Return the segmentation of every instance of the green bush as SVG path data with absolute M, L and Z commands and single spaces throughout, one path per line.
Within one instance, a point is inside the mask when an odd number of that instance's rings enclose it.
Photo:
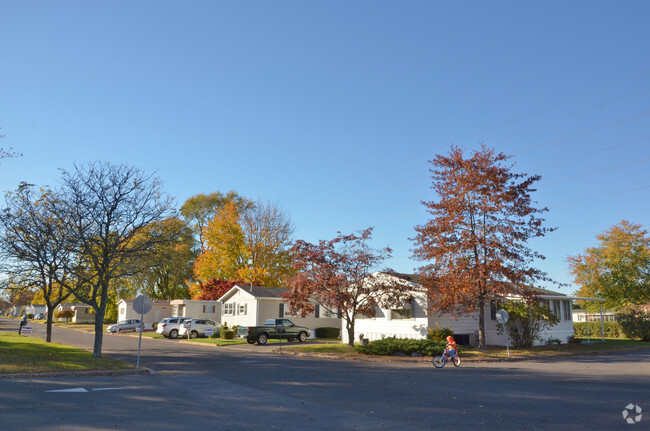
M 621 338 L 624 336 L 619 322 L 603 322 L 604 334 L 605 338 Z M 577 337 L 583 338 L 587 337 L 587 322 L 574 322 L 574 336 Z M 589 322 L 589 337 L 597 337 L 601 336 L 601 322 Z
M 437 322 L 435 325 L 435 329 L 431 328 L 428 328 L 428 332 L 427 339 L 434 341 L 446 342 L 447 336 L 453 336 L 453 331 L 450 327 L 446 327 L 440 328 Z
M 620 314 L 621 321 L 620 324 L 622 331 L 627 338 L 635 339 L 638 338 L 644 341 L 650 341 L 650 316 L 639 310 L 629 310 Z
M 361 345 L 355 346 L 358 352 L 366 354 L 386 356 L 393 355 L 397 353 L 403 353 L 406 355 L 413 353 L 418 353 L 427 356 L 437 356 L 442 354 L 446 346 L 447 342 L 434 341 L 426 339 L 413 339 L 391 337 L 373 341 L 366 345 Z
M 319 338 L 339 338 L 340 334 L 340 328 L 330 327 L 322 327 L 320 328 L 316 328 L 315 333 L 316 337 Z
M 222 329 L 220 332 L 220 337 L 223 339 L 234 339 L 234 331 L 227 329 Z

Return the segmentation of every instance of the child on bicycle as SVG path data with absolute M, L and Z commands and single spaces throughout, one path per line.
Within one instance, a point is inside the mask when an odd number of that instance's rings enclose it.
M 458 351 L 456 342 L 455 341 L 451 335 L 446 337 L 447 343 L 448 343 L 445 348 L 445 354 L 449 356 L 450 359 L 453 359 L 456 354 L 457 350 Z

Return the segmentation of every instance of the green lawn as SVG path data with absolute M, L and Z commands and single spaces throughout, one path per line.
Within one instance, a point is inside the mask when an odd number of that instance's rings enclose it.
M 108 357 L 93 358 L 91 352 L 55 343 L 47 343 L 43 340 L 22 335 L 16 333 L 0 332 L 0 374 L 31 373 L 37 373 L 65 371 L 121 370 L 134 368 L 133 366 Z

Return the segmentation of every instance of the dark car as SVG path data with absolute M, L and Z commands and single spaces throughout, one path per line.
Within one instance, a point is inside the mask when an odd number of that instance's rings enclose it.
M 107 327 L 107 332 L 113 333 L 117 333 L 129 331 L 135 331 L 142 328 L 142 324 L 140 319 L 128 319 L 121 321 L 118 323 Z

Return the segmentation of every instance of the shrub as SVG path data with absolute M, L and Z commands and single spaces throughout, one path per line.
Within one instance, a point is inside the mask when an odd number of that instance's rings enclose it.
M 55 317 L 58 319 L 66 319 L 66 322 L 70 322 L 69 321 L 73 316 L 74 318 L 75 313 L 73 310 L 69 309 L 65 309 L 57 313 Z
M 453 331 L 451 328 L 447 327 L 440 328 L 436 321 L 435 328 L 428 328 L 428 332 L 427 339 L 434 341 L 446 342 L 447 336 L 453 336 Z
M 540 302 L 536 301 L 529 303 L 517 301 L 509 301 L 501 305 L 509 314 L 509 318 L 505 326 L 509 337 L 512 342 L 514 347 L 521 348 L 528 348 L 532 347 L 535 341 L 540 339 L 540 333 L 547 328 L 553 326 L 558 323 L 558 319 L 548 306 Z M 500 333 L 503 333 L 503 326 L 499 323 L 497 326 Z
M 227 329 L 222 329 L 220 332 L 220 337 L 223 339 L 234 339 L 234 331 Z
M 339 338 L 340 334 L 340 328 L 330 327 L 322 327 L 320 328 L 316 328 L 315 333 L 316 337 L 319 338 Z
M 32 319 L 33 321 L 34 316 L 35 315 L 31 313 L 27 315 L 27 317 L 28 319 Z
M 603 322 L 602 328 L 604 328 L 604 336 L 608 338 L 619 338 L 623 337 L 623 334 L 621 326 L 618 322 Z M 583 338 L 587 337 L 587 322 L 574 322 L 574 336 Z M 589 337 L 596 337 L 601 336 L 601 322 L 589 322 Z
M 366 345 L 361 345 L 355 346 L 358 352 L 366 354 L 387 356 L 402 353 L 409 355 L 412 353 L 418 353 L 427 356 L 437 356 L 442 354 L 446 346 L 446 342 L 433 341 L 426 339 L 422 340 L 403 338 L 391 337 L 373 341 Z
M 643 341 L 650 341 L 650 316 L 644 312 L 639 310 L 630 309 L 620 314 L 621 321 L 620 324 L 622 331 L 627 338 L 639 338 Z

